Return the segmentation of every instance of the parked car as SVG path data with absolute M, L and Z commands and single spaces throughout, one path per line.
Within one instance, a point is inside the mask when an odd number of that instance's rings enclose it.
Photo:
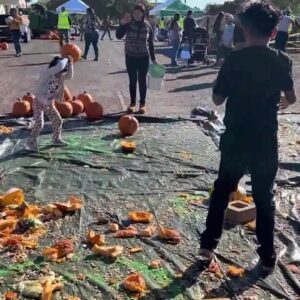
M 6 15 L 0 15 L 0 42 L 3 41 L 10 41 L 11 39 L 11 35 L 10 30 L 5 20 L 10 16 L 8 15 L 4 14 Z

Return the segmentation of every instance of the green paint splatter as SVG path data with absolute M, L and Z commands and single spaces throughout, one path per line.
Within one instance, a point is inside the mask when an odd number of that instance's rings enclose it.
M 174 197 L 170 199 L 169 200 L 170 205 L 172 206 L 174 210 L 178 215 L 182 215 L 183 216 L 188 214 L 189 212 L 187 205 L 187 203 L 184 199 L 184 198 L 177 196 Z
M 0 277 L 7 277 L 12 275 L 13 273 L 13 272 L 6 269 L 0 269 Z

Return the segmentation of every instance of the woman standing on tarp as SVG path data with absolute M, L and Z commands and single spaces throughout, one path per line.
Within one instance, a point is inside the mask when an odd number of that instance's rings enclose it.
M 155 63 L 155 58 L 153 38 L 153 31 L 150 25 L 145 20 L 145 9 L 143 5 L 139 4 L 134 9 L 131 17 L 130 14 L 126 14 L 120 22 L 120 26 L 117 30 L 116 35 L 117 39 L 122 39 L 125 35 L 125 49 L 126 65 L 130 83 L 129 85 L 131 102 L 127 112 L 131 113 L 135 112 L 136 106 L 136 98 L 137 80 L 139 81 L 140 99 L 140 108 L 139 113 L 143 114 L 146 112 L 146 108 L 147 78 L 149 63 L 149 55 L 153 63 Z
M 174 16 L 173 20 L 171 21 L 169 34 L 169 38 L 173 47 L 172 49 L 171 58 L 171 65 L 173 66 L 177 66 L 177 62 L 176 61 L 180 45 L 180 38 L 182 28 L 180 27 L 179 22 L 181 15 L 178 13 L 177 12 Z
M 93 45 L 94 50 L 95 54 L 95 58 L 94 61 L 98 61 L 99 52 L 98 48 L 99 34 L 98 28 L 99 30 L 101 26 L 101 23 L 97 16 L 92 8 L 88 8 L 86 17 L 85 22 L 84 29 L 85 45 L 85 49 L 84 54 L 82 57 L 83 59 L 87 59 L 88 52 L 91 44 Z

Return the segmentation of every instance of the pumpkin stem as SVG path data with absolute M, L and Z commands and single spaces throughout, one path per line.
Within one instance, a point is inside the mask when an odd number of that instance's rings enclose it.
M 22 102 L 23 100 L 21 98 L 17 98 L 17 101 Z

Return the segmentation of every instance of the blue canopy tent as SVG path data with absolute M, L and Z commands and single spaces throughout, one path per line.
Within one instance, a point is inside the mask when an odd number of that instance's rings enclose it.
M 85 3 L 80 0 L 71 0 L 63 4 L 56 9 L 56 12 L 61 12 L 61 8 L 64 7 L 65 7 L 67 11 L 71 14 L 86 14 L 86 11 L 89 6 L 85 4 Z

